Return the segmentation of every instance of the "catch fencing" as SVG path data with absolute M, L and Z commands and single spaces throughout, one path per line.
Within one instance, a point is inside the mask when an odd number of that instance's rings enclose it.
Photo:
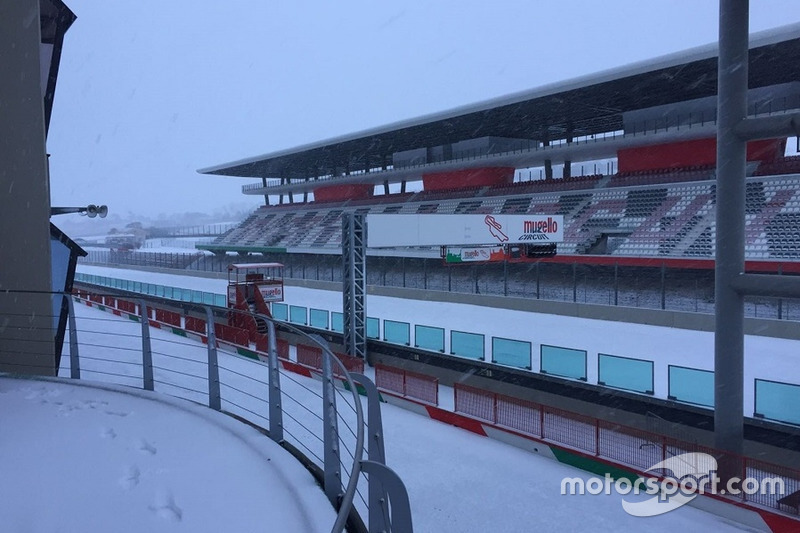
M 719 464 L 732 465 L 737 477 L 742 480 L 749 478 L 760 480 L 776 477 L 782 479 L 785 489 L 783 494 L 747 494 L 743 491 L 737 495 L 726 494 L 720 497 L 751 503 L 790 514 L 800 515 L 800 470 L 774 464 L 663 435 L 532 402 L 457 383 L 454 386 L 455 412 L 540 440 L 629 467 L 641 472 L 668 458 L 685 453 L 705 453 L 716 458 Z
M 397 394 L 401 396 L 424 402 L 433 405 L 439 405 L 438 391 L 439 380 L 433 377 L 381 364 L 375 364 L 375 382 L 378 389 Z

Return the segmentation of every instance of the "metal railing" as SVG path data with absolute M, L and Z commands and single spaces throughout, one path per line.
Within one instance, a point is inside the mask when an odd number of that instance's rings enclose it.
M 183 301 L 108 292 L 99 287 L 90 292 L 82 290 L 73 295 L 52 292 L 53 301 L 61 300 L 69 312 L 64 343 L 66 354 L 56 371 L 62 376 L 77 379 L 84 377 L 151 390 L 193 401 L 241 419 L 257 427 L 301 461 L 314 474 L 337 513 L 330 531 L 413 531 L 407 493 L 401 479 L 385 465 L 379 399 L 374 384 L 362 374 L 350 374 L 325 344 L 289 324 L 277 323 L 269 317 Z M 296 363 L 278 357 L 277 329 L 300 336 L 306 343 L 320 347 L 322 354 L 321 382 L 289 372 Z M 236 312 L 266 329 L 267 351 L 260 352 L 251 345 L 241 347 L 217 336 L 217 331 L 224 332 L 229 318 Z M 33 338 L 24 346 L 30 333 L 21 320 L 5 317 L 21 326 L 0 329 L 0 343 L 23 343 L 22 353 L 44 353 Z M 47 320 L 54 325 L 41 333 L 52 339 L 58 329 L 58 316 Z M 26 297 L 25 291 L 4 291 L 0 297 Z M 367 394 L 367 414 L 363 410 L 359 391 Z M 90 310 L 79 303 L 113 313 L 104 315 Z M 368 526 L 360 517 L 367 514 Z

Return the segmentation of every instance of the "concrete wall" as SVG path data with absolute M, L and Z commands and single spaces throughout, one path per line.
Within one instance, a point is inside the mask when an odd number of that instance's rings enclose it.
M 51 290 L 50 214 L 49 181 L 45 145 L 44 107 L 41 89 L 39 0 L 16 0 L 0 3 L 0 81 L 0 209 L 0 290 L 33 292 L 0 293 L 0 372 L 55 375 L 54 332 L 52 319 Z

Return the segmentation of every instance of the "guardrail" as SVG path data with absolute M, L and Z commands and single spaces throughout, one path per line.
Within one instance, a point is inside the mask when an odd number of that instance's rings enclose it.
M 234 342 L 219 337 L 224 336 L 241 343 L 235 328 L 227 324 L 231 309 L 180 301 L 81 290 L 79 294 L 51 293 L 56 305 L 60 299 L 69 311 L 65 341 L 70 356 L 62 359 L 58 375 L 79 379 L 86 377 L 141 388 L 191 400 L 234 416 L 256 426 L 305 464 L 318 479 L 338 515 L 330 531 L 380 531 L 411 532 L 412 526 L 408 497 L 401 479 L 385 464 L 379 400 L 376 386 L 362 374 L 350 373 L 325 345 L 289 324 L 279 324 L 312 346 L 318 346 L 321 356 L 321 381 L 304 378 L 290 371 L 296 363 L 280 358 L 275 321 L 266 316 L 241 313 L 247 319 L 263 321 L 267 325 L 266 352 L 260 353 L 249 345 L 243 357 Z M 40 353 L 35 335 L 18 320 L 25 317 L 8 317 L 12 326 L 0 329 L 0 341 L 9 340 L 22 347 L 21 352 Z M 77 313 L 78 303 L 100 308 L 117 316 L 95 314 L 88 310 Z M 58 327 L 57 315 L 48 318 L 53 326 L 42 333 L 52 339 Z M 26 291 L 2 291 L 0 297 L 25 298 Z M 367 394 L 367 414 L 363 410 L 359 390 Z M 368 526 L 360 517 L 367 514 Z

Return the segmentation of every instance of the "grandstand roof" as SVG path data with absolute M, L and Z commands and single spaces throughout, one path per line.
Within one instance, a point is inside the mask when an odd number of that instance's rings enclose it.
M 280 151 L 202 169 L 201 173 L 245 177 L 304 179 L 353 171 L 367 171 L 390 164 L 393 153 L 425 147 L 433 147 L 481 137 L 500 137 L 540 141 L 592 135 L 623 130 L 623 113 L 713 96 L 717 93 L 717 44 L 712 44 L 659 58 L 450 110 Z M 800 23 L 752 35 L 750 41 L 749 85 L 751 89 L 798 81 L 800 77 L 794 66 L 800 64 Z

